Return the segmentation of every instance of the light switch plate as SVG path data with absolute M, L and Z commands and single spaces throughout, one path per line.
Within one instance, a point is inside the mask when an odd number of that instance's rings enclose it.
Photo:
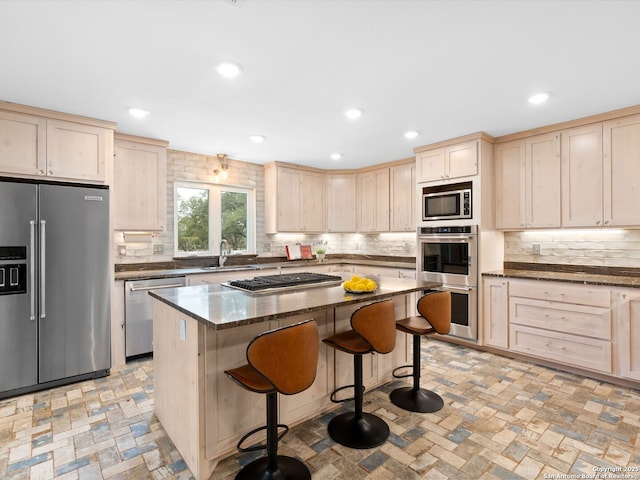
M 153 247 L 153 254 L 156 255 L 160 255 L 164 254 L 164 248 L 163 244 L 154 244 Z

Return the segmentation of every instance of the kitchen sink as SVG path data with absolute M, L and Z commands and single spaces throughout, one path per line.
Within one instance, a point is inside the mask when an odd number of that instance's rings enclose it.
M 256 265 L 239 265 L 231 266 L 211 266 L 201 267 L 202 270 L 211 271 L 215 272 L 218 271 L 238 271 L 253 270 L 257 270 L 261 268 Z

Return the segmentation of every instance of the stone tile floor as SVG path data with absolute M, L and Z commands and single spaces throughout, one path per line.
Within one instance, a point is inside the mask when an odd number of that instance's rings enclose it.
M 425 341 L 423 345 L 423 386 L 438 391 L 445 400 L 445 408 L 434 414 L 420 414 L 403 411 L 389 402 L 387 394 L 401 382 L 395 382 L 365 393 L 365 409 L 386 418 L 392 435 L 384 445 L 371 450 L 351 450 L 328 439 L 325 428 L 335 410 L 293 428 L 281 444 L 280 453 L 298 456 L 308 462 L 315 480 L 493 479 L 594 478 L 640 478 L 640 392 L 443 342 Z M 143 360 L 113 370 L 109 377 L 0 401 L 0 479 L 187 479 L 193 477 L 153 413 L 153 381 L 152 360 Z M 232 479 L 239 469 L 254 457 L 244 453 L 222 460 L 211 478 L 215 480 Z

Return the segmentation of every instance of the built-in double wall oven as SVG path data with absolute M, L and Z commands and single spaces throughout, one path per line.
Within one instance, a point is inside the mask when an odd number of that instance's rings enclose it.
M 478 235 L 477 225 L 463 226 L 419 227 L 417 233 L 418 272 L 424 280 L 441 282 L 442 286 L 439 290 L 450 291 L 452 295 L 452 306 L 451 335 L 477 341 L 478 269 L 477 257 L 478 253 L 477 239 Z

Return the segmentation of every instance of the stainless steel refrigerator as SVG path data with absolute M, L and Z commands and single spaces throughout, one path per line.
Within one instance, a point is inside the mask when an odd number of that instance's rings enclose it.
M 105 188 L 56 184 L 38 184 L 6 179 L 0 182 L 0 398 L 89 378 L 108 375 L 110 366 L 109 233 L 109 191 Z

